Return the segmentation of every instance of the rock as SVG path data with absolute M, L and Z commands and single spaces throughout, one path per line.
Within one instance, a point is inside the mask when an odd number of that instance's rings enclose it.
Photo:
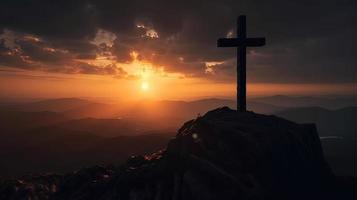
M 13 199 L 17 197 L 46 199 L 129 199 L 144 200 L 148 199 L 157 200 L 196 200 L 203 199 L 207 200 L 224 199 L 287 199 L 291 200 L 304 199 L 353 199 L 355 194 L 353 190 L 357 184 L 355 179 L 339 179 L 334 176 L 324 158 L 319 139 L 315 126 L 311 124 L 298 124 L 273 116 L 262 115 L 249 112 L 240 113 L 225 107 L 208 112 L 204 115 L 185 123 L 179 130 L 175 138 L 170 141 L 166 149 L 150 155 L 142 156 L 132 156 L 123 166 L 97 167 L 88 168 L 56 178 L 57 181 L 42 181 L 54 179 L 50 176 L 44 176 L 40 179 L 29 178 L 22 182 L 4 182 L 0 184 L 0 199 Z

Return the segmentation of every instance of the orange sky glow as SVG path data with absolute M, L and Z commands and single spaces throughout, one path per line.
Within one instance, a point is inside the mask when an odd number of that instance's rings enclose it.
M 144 63 L 136 60 L 131 63 L 125 65 L 126 70 L 135 76 L 126 78 L 117 78 L 109 76 L 97 75 L 75 74 L 64 74 L 36 71 L 29 71 L 17 69 L 12 69 L 0 71 L 0 83 L 1 97 L 36 98 L 81 97 L 99 97 L 130 101 L 146 99 L 159 100 L 171 99 L 180 100 L 188 100 L 211 97 L 230 98 L 234 98 L 235 94 L 235 83 L 219 83 L 201 78 L 186 77 L 182 74 L 174 73 L 166 73 L 163 68 L 157 68 L 148 63 Z M 248 97 L 276 95 L 278 94 L 291 95 L 318 95 L 341 94 L 355 94 L 357 86 L 356 84 L 285 84 L 263 83 L 248 83 Z

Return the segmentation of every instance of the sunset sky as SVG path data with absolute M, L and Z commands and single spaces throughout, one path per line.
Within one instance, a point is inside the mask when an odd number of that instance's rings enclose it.
M 357 11 L 357 2 L 350 0 L 305 1 L 286 1 L 282 0 L 264 1 L 247 0 L 197 1 L 155 1 L 78 0 L 58 1 L 38 0 L 26 1 L 2 0 L 0 4 L 0 98 L 106 97 L 130 100 L 146 98 L 159 99 L 191 99 L 209 97 L 235 97 L 235 48 L 217 48 L 216 42 L 219 37 L 235 37 L 236 19 L 239 14 L 247 15 L 248 37 L 266 36 L 266 46 L 248 49 L 247 64 L 248 96 L 254 96 L 284 94 L 291 95 L 357 95 L 357 89 Z

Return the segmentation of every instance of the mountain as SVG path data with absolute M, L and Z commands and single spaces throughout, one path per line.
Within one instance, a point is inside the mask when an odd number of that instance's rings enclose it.
M 48 128 L 56 129 L 60 128 L 68 130 L 89 132 L 103 137 L 108 137 L 137 135 L 142 134 L 149 130 L 142 128 L 140 128 L 140 124 L 135 124 L 135 121 L 128 121 L 124 119 L 107 119 L 85 118 L 70 120 L 60 123 Z
M 300 123 L 315 123 L 321 135 L 319 136 L 332 136 L 353 137 L 357 137 L 357 107 L 348 107 L 340 109 L 334 110 L 329 110 L 324 108 L 318 107 L 302 107 L 300 108 L 293 108 L 274 113 L 275 114 L 284 118 Z
M 60 99 L 53 99 L 38 101 L 27 103 L 23 103 L 2 107 L 0 111 L 5 109 L 12 111 L 35 112 L 47 111 L 60 113 L 69 118 L 75 119 L 88 118 L 133 118 L 151 123 L 151 118 L 164 119 L 170 118 L 172 120 L 166 120 L 175 124 L 175 129 L 188 118 L 194 117 L 216 107 L 227 106 L 232 108 L 236 108 L 236 101 L 225 99 L 204 99 L 193 101 L 174 101 L 170 100 L 158 101 L 140 101 L 132 103 L 122 103 L 112 104 L 100 103 L 78 98 L 62 98 Z M 271 113 L 284 109 L 280 107 L 261 102 L 249 101 L 248 104 L 248 109 L 261 113 Z M 171 115 L 172 111 L 176 113 L 176 115 Z
M 195 101 L 187 102 L 190 104 L 190 108 L 194 109 L 195 108 L 199 108 L 201 109 L 201 113 L 205 113 L 207 110 L 211 110 L 218 107 L 226 106 L 232 109 L 236 109 L 236 102 L 235 100 L 217 99 L 213 99 L 204 99 Z M 247 104 L 248 111 L 249 110 L 251 110 L 258 113 L 263 113 L 268 114 L 279 111 L 284 109 L 284 107 L 274 105 L 262 102 L 258 102 L 253 100 L 248 99 Z
M 51 125 L 66 121 L 68 118 L 62 114 L 54 112 L 46 111 L 34 112 L 12 111 L 7 110 L 5 111 L 1 111 L 0 114 L 0 130 L 1 128 L 0 136 L 3 135 L 8 135 L 17 132 L 26 130 L 37 127 Z
M 76 98 L 62 98 L 58 99 L 51 99 L 26 103 L 20 103 L 6 107 L 10 110 L 24 111 L 31 112 L 48 111 L 62 113 L 71 118 L 83 118 L 87 117 L 98 118 L 113 118 L 127 116 L 138 116 L 138 111 L 144 111 L 151 112 L 157 110 L 163 111 L 165 113 L 171 113 L 172 110 L 175 110 L 181 118 L 195 117 L 199 113 L 203 113 L 211 109 L 221 106 L 227 106 L 231 108 L 235 108 L 236 104 L 235 100 L 211 98 L 209 99 L 202 99 L 194 101 L 173 101 L 169 100 L 161 101 L 156 101 L 144 100 L 133 103 L 121 103 L 111 104 Z M 320 107 L 328 109 L 339 109 L 345 107 L 357 106 L 357 99 L 353 97 L 296 97 L 277 95 L 276 96 L 253 98 L 247 100 L 248 109 L 258 113 L 264 113 L 269 114 L 293 107 Z
M 95 132 L 77 131 L 68 129 L 45 127 L 40 127 L 23 132 L 11 135 L 10 137 L 1 137 L 0 140 L 0 171 L 0 177 L 15 177 L 29 173 L 38 173 L 51 172 L 62 173 L 77 169 L 86 166 L 112 163 L 117 164 L 122 163 L 129 156 L 135 154 L 141 154 L 154 151 L 164 147 L 165 144 L 174 133 L 151 133 L 147 135 L 125 136 L 112 137 L 108 138 L 99 136 L 100 132 Z
M 319 107 L 304 107 L 302 108 L 293 108 L 278 112 L 275 114 L 277 115 L 290 120 L 300 123 L 315 123 L 320 134 L 323 148 L 327 159 L 335 173 L 342 175 L 352 175 L 357 176 L 357 144 L 357 107 L 350 107 L 334 110 L 330 110 Z
M 328 109 L 339 109 L 345 107 L 350 107 L 357 106 L 357 98 L 355 97 L 333 97 L 325 96 L 321 97 L 307 96 L 299 96 L 297 97 L 280 95 L 277 95 L 273 96 L 255 98 L 252 98 L 251 101 L 259 102 L 261 103 L 265 103 L 281 107 L 322 107 Z
M 336 177 L 330 169 L 324 158 L 316 128 L 310 124 L 298 124 L 277 117 L 257 114 L 251 112 L 239 113 L 226 107 L 214 110 L 185 123 L 178 131 L 176 137 L 169 142 L 166 149 L 144 156 L 133 156 L 124 164 L 117 167 L 112 165 L 105 167 L 91 167 L 63 175 L 48 174 L 33 176 L 25 176 L 17 180 L 1 181 L 0 186 L 0 199 L 103 199 L 107 200 L 116 199 L 183 199 L 187 200 L 204 199 L 285 199 L 295 200 L 306 199 L 310 200 L 321 199 L 356 199 L 357 179 L 348 177 Z
M 18 104 L 7 106 L 7 110 L 15 111 L 32 112 L 36 112 L 47 111 L 61 113 L 69 118 L 77 118 L 75 119 L 87 117 L 105 118 L 112 117 L 118 112 L 114 109 L 118 108 L 109 104 L 107 104 L 89 101 L 84 99 L 72 98 L 60 98 L 58 99 L 51 99 L 38 101 L 27 103 Z
M 275 105 L 267 103 L 251 100 L 248 99 L 247 104 L 247 109 L 254 112 L 258 113 L 267 114 L 272 114 L 276 112 L 281 111 L 285 109 L 287 109 L 281 105 Z
M 88 118 L 115 118 L 120 111 L 121 110 L 119 105 L 90 102 L 92 103 L 82 105 L 63 112 L 63 114 L 70 117 L 75 119 Z
M 80 107 L 92 104 L 92 102 L 83 99 L 73 98 L 61 98 L 57 99 L 51 99 L 32 102 L 28 103 L 13 105 L 10 109 L 23 111 L 34 112 L 43 111 L 62 112 L 66 111 Z
M 77 143 L 73 144 L 78 150 L 80 146 L 87 146 L 86 134 L 93 141 L 88 149 L 104 140 L 122 136 L 157 135 L 164 135 L 168 137 L 188 119 L 202 115 L 207 110 L 222 106 L 228 106 L 235 109 L 235 101 L 227 99 L 203 99 L 195 101 L 141 101 L 130 104 L 105 104 L 81 99 L 70 98 L 66 99 L 54 99 L 30 103 L 7 106 L 6 109 L 0 109 L 0 151 L 7 152 L 9 157 L 16 156 L 16 162 L 8 162 L 7 166 L 9 175 L 20 174 L 25 171 L 14 172 L 19 163 L 23 164 L 27 162 L 31 163 L 33 158 L 35 162 L 42 161 L 42 167 L 29 167 L 27 171 L 41 168 L 41 172 L 50 170 L 63 172 L 67 169 L 73 169 L 73 166 L 82 166 L 86 163 L 101 163 L 100 156 L 88 158 L 88 162 L 81 161 L 69 167 L 56 163 L 57 169 L 44 162 L 48 159 L 51 164 L 53 155 L 60 156 L 51 149 L 52 145 L 43 145 L 40 150 L 49 154 L 46 159 L 36 160 L 39 156 L 33 153 L 26 154 L 28 149 L 19 146 L 26 146 L 25 138 L 35 144 L 34 140 L 40 140 L 40 135 L 45 138 L 52 135 L 56 135 L 58 143 L 52 146 L 59 148 L 72 134 Z M 357 163 L 352 162 L 357 156 L 356 144 L 357 118 L 356 106 L 333 110 L 320 107 L 307 107 L 295 108 L 280 106 L 287 105 L 283 101 L 279 107 L 252 99 L 248 101 L 248 109 L 257 112 L 277 115 L 299 123 L 316 123 L 327 159 L 336 173 L 344 175 L 357 175 Z M 87 155 L 71 152 L 71 162 L 80 157 L 87 158 Z M 280 100 L 296 98 L 280 96 Z M 22 154 L 26 155 L 26 162 L 22 160 Z M 130 153 L 134 149 L 129 149 L 125 152 Z M 10 143 L 6 144 L 10 137 L 12 139 Z M 12 147 L 15 151 L 9 151 Z M 5 175 L 0 172 L 0 176 Z M 63 170 L 59 169 L 62 165 Z
M 139 140 L 142 135 L 162 135 L 160 140 L 150 140 L 146 142 L 157 141 L 149 149 L 162 146 L 162 141 L 166 141 L 173 133 L 186 119 L 195 117 L 212 108 L 227 105 L 235 108 L 235 102 L 231 100 L 217 99 L 206 99 L 188 102 L 182 101 L 143 101 L 130 105 L 124 105 L 122 109 L 120 104 L 104 104 L 76 98 L 66 98 L 64 99 L 52 99 L 14 105 L 9 106 L 5 109 L 0 111 L 0 150 L 6 162 L 0 162 L 0 176 L 15 176 L 25 173 L 50 171 L 63 172 L 91 164 L 107 163 L 111 159 L 102 160 L 106 157 L 113 158 L 114 152 L 118 153 L 117 160 L 123 160 L 124 157 L 136 152 L 136 145 L 128 146 L 119 139 L 126 141 L 135 139 Z M 112 152 L 103 153 L 106 148 L 114 149 Z M 108 148 L 104 145 L 103 141 L 108 142 Z M 145 141 L 143 147 L 147 146 Z M 129 136 L 139 136 L 132 138 Z M 99 156 L 90 156 L 94 154 Z M 270 107 L 265 105 L 262 107 Z
M 136 104 L 132 105 L 120 115 L 124 118 L 130 119 L 141 120 L 149 124 L 153 124 L 154 123 L 156 127 L 169 128 L 177 128 L 189 118 L 193 118 L 203 114 L 208 110 L 215 109 L 213 108 L 226 106 L 232 108 L 236 108 L 236 103 L 234 100 L 222 99 L 217 99 L 214 98 L 210 99 L 204 99 L 193 101 L 155 101 L 137 102 Z M 285 108 L 264 103 L 249 101 L 248 104 L 248 109 L 256 112 L 269 114 L 278 111 L 282 110 Z

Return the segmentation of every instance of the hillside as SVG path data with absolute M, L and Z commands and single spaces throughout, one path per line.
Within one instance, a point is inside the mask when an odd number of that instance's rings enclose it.
M 324 158 L 316 129 L 313 125 L 306 125 L 298 124 L 276 117 L 257 114 L 249 112 L 239 113 L 227 108 L 221 108 L 208 112 L 203 116 L 187 122 L 178 131 L 176 137 L 169 142 L 166 149 L 147 156 L 132 156 L 125 164 L 118 167 L 113 166 L 85 168 L 79 171 L 62 175 L 51 174 L 35 176 L 26 176 L 17 180 L 3 181 L 0 185 L 0 199 L 28 198 L 35 199 L 103 199 L 107 200 L 116 199 L 183 199 L 187 200 L 206 199 L 284 199 L 297 200 L 336 199 L 351 200 L 356 198 L 357 179 L 351 178 L 340 178 L 334 176 Z
M 89 163 L 97 164 L 102 163 L 103 151 L 99 150 L 100 156 L 89 156 L 73 152 L 78 150 L 83 146 L 87 146 L 87 141 L 91 141 L 89 149 L 103 141 L 110 143 L 114 149 L 120 149 L 127 155 L 136 151 L 130 147 L 126 150 L 118 146 L 120 142 L 114 138 L 125 136 L 156 135 L 166 135 L 166 139 L 188 119 L 202 115 L 207 110 L 224 105 L 234 108 L 236 103 L 232 100 L 218 99 L 203 99 L 195 101 L 142 101 L 127 105 L 104 104 L 80 99 L 71 98 L 69 99 L 55 99 L 31 103 L 14 105 L 0 111 L 0 150 L 9 158 L 9 162 L 4 162 L 3 167 L 7 169 L 6 173 L 0 172 L 0 176 L 9 176 L 20 175 L 24 172 L 32 172 L 31 168 L 37 172 L 53 171 L 58 172 L 64 172 L 68 169 L 85 166 Z M 308 107 L 294 108 L 280 107 L 260 102 L 250 101 L 247 108 L 269 114 L 274 114 L 299 123 L 315 123 L 319 134 L 322 138 L 322 144 L 328 161 L 336 174 L 347 175 L 357 175 L 357 162 L 353 162 L 357 156 L 356 144 L 357 120 L 357 107 L 347 107 L 342 109 L 332 110 L 320 107 Z M 64 153 L 72 152 L 68 159 L 63 158 L 64 166 L 54 161 L 61 151 L 54 151 L 53 147 L 59 148 L 71 137 L 75 137 L 72 150 Z M 30 149 L 18 147 L 33 144 L 48 161 L 48 163 L 44 162 Z M 47 138 L 53 135 L 57 136 L 56 143 L 50 142 L 44 145 L 37 142 L 42 137 Z M 51 111 L 21 111 L 21 107 L 26 109 L 26 105 L 31 105 L 29 110 L 53 110 Z M 19 164 L 29 166 L 24 170 L 17 170 L 16 168 Z M 26 162 L 33 162 L 37 166 L 26 165 Z M 94 151 L 87 150 L 91 155 Z M 156 145 L 162 146 L 162 141 Z M 112 137 L 114 143 L 109 142 Z M 42 163 L 41 167 L 35 163 Z M 41 148 L 35 146 L 41 144 Z M 108 153 L 109 157 L 114 154 Z M 58 105 L 58 109 L 53 109 Z M 332 137 L 325 139 L 326 136 Z M 56 163 L 57 167 L 52 163 Z
M 93 165 L 117 164 L 123 163 L 130 155 L 137 154 L 141 154 L 155 151 L 164 147 L 168 140 L 172 137 L 173 133 L 151 133 L 147 135 L 129 136 L 121 136 L 106 138 L 93 134 L 90 132 L 76 131 L 64 129 L 55 129 L 49 130 L 45 127 L 42 127 L 9 137 L 1 137 L 0 142 L 0 173 L 0 178 L 18 177 L 24 174 L 42 173 L 49 172 L 63 173 L 87 166 Z

